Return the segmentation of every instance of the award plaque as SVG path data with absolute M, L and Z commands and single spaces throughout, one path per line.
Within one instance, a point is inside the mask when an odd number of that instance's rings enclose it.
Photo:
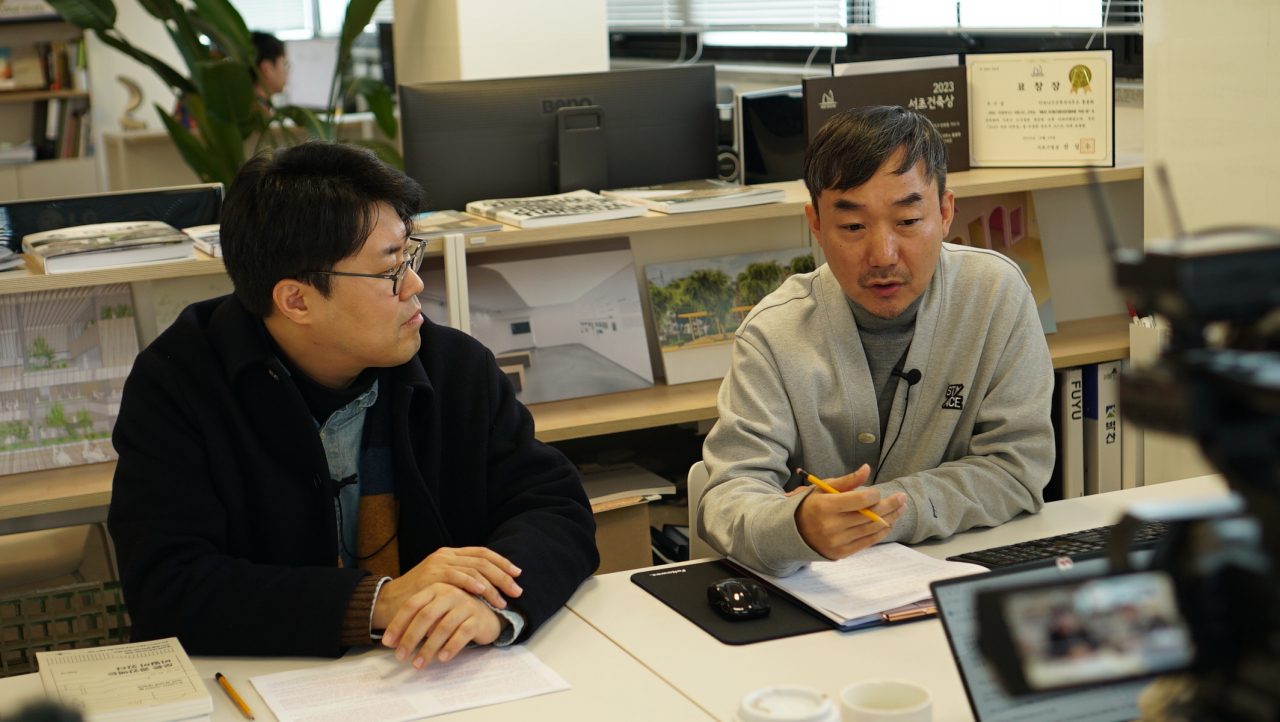
M 975 167 L 1055 167 L 1114 166 L 1114 81 L 1111 50 L 1025 53 L 973 54 L 966 56 L 969 97 L 970 166 Z

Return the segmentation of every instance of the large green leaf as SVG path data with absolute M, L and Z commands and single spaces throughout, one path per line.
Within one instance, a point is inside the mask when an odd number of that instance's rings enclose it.
M 345 14 L 342 31 L 340 38 L 337 68 L 339 73 L 346 67 L 354 41 L 364 30 L 371 20 L 373 13 L 382 0 L 350 0 Z
M 138 0 L 140 5 L 150 14 L 160 20 L 165 21 L 173 18 L 175 14 L 181 13 L 181 8 L 175 0 Z
M 184 14 L 179 10 L 170 22 L 165 22 L 165 27 L 174 43 L 182 55 L 190 72 L 194 74 L 198 62 L 209 60 L 211 56 L 209 49 L 200 39 L 200 35 L 188 20 Z
M 234 60 L 240 63 L 256 74 L 255 62 L 256 58 L 256 50 L 243 48 L 220 28 L 213 23 L 197 15 L 191 11 L 187 11 L 186 19 L 194 29 L 210 38 L 216 46 Z
M 343 141 L 359 146 L 371 149 L 379 158 L 388 164 L 400 170 L 403 170 L 403 158 L 395 146 L 385 141 L 374 139 L 352 139 L 348 141 Z
M 398 129 L 396 120 L 394 116 L 394 105 L 391 91 L 382 81 L 366 77 L 352 78 L 348 84 L 347 90 L 344 96 L 361 95 L 365 98 L 380 128 L 387 137 L 392 139 L 396 137 Z
M 202 146 L 192 133 L 171 117 L 168 112 L 157 104 L 156 109 L 167 129 L 171 138 L 185 161 L 200 178 L 204 182 L 230 182 L 225 177 L 225 168 L 215 160 L 209 150 Z
M 241 15 L 228 0 L 194 0 L 195 10 L 197 15 L 217 27 L 236 48 L 243 57 L 252 57 L 256 61 L 256 52 L 253 45 L 251 34 Z
M 309 136 L 322 139 L 331 139 L 333 134 L 331 125 L 321 120 L 312 110 L 296 106 L 284 106 L 274 109 L 277 115 L 290 120 L 296 125 L 305 129 Z
M 196 76 L 206 108 L 213 122 L 233 125 L 238 130 L 240 125 L 249 120 L 255 109 L 256 98 L 251 77 L 247 68 L 233 59 L 203 61 L 198 63 Z
M 163 61 L 135 47 L 122 38 L 103 30 L 96 30 L 97 36 L 105 43 L 147 65 L 169 85 L 181 94 L 197 92 L 194 84 Z
M 105 30 L 113 28 L 117 15 L 117 10 L 112 0 L 48 0 L 49 3 L 63 20 L 82 29 Z
M 222 182 L 229 184 L 245 161 L 243 139 L 237 127 L 228 123 L 217 122 L 210 117 L 203 98 L 198 94 L 191 94 L 183 98 L 184 104 L 195 121 L 205 145 L 221 169 L 222 175 L 229 179 Z

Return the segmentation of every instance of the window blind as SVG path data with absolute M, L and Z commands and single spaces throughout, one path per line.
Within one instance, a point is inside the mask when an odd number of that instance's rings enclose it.
M 250 30 L 272 33 L 282 40 L 307 39 L 313 37 L 312 0 L 231 0 L 231 3 L 241 15 Z
M 608 21 L 611 29 L 645 28 L 650 29 L 691 29 L 731 26 L 744 27 L 785 25 L 795 27 L 878 26 L 877 15 L 881 16 L 884 27 L 911 27 L 914 21 L 921 27 L 958 26 L 958 14 L 964 12 L 965 0 L 868 0 L 608 0 Z M 1039 0 L 1046 8 L 1067 5 L 1079 5 L 1082 15 L 1092 18 L 1092 22 L 1105 15 L 1104 24 L 1108 27 L 1141 25 L 1143 18 L 1143 0 L 1111 0 L 1108 12 L 1106 0 L 1087 0 L 1083 3 Z M 1045 27 L 1046 18 L 1028 18 L 1037 27 Z M 990 4 L 992 0 L 968 0 L 976 7 Z M 1029 5 L 1023 0 L 1010 4 L 1014 10 Z M 943 14 L 948 14 L 949 22 L 943 22 Z M 941 10 L 940 6 L 949 6 L 949 12 Z
M 831 28 L 843 27 L 849 19 L 849 0 L 608 0 L 608 21 L 611 28 L 665 28 L 756 27 Z

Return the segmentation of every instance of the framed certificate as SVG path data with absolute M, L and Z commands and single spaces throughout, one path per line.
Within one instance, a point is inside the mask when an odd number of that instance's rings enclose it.
M 975 167 L 1039 167 L 1114 166 L 1114 88 L 1111 50 L 1025 53 L 973 54 L 966 56 L 969 97 L 970 166 Z

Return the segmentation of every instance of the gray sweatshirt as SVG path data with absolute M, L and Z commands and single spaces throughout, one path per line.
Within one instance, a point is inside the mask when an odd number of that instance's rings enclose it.
M 797 465 L 822 478 L 844 476 L 866 463 L 878 470 L 877 487 L 883 496 L 905 491 L 908 506 L 887 540 L 917 542 L 978 526 L 997 526 L 1023 511 L 1038 512 L 1056 453 L 1050 415 L 1053 366 L 1031 292 L 1017 265 L 996 252 L 944 243 L 938 264 L 921 303 L 904 369 L 920 369 L 923 378 L 914 388 L 899 380 L 885 437 L 882 441 L 877 399 L 856 324 L 839 283 L 825 264 L 813 273 L 793 276 L 754 309 L 736 335 L 732 368 L 718 394 L 720 418 L 704 444 L 704 459 L 711 477 L 698 507 L 698 531 L 717 550 L 773 575 L 789 575 L 805 563 L 824 559 L 801 539 L 794 513 L 805 494 L 785 498 L 784 489 Z

